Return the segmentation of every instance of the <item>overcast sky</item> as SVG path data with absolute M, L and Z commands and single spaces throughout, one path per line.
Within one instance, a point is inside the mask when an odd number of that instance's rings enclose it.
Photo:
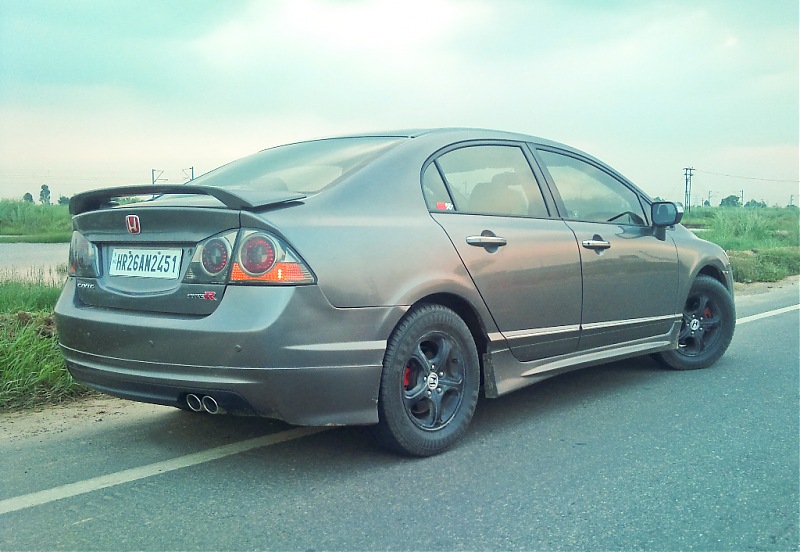
M 471 126 L 523 132 L 567 143 L 605 160 L 652 195 L 683 201 L 685 167 L 694 166 L 694 204 L 711 194 L 713 205 L 731 193 L 781 206 L 798 201 L 799 111 L 798 0 L 384 0 L 63 0 L 0 0 L 0 198 L 21 198 L 26 191 L 38 198 L 41 185 L 48 184 L 54 199 L 97 187 L 150 182 L 154 167 L 171 183 L 184 182 L 190 166 L 198 175 L 228 161 L 286 141 L 362 131 L 443 126 Z

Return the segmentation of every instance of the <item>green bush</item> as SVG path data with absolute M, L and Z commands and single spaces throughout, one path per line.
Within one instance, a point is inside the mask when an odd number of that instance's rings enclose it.
M 90 390 L 75 382 L 66 369 L 58 344 L 58 340 L 52 312 L 61 290 L 60 280 L 48 283 L 40 273 L 32 282 L 30 276 L 26 279 L 0 279 L 0 410 L 26 407 L 38 404 L 59 402 L 72 397 L 90 394 Z
M 0 410 L 27 407 L 44 403 L 53 404 L 74 397 L 90 394 L 90 390 L 74 381 L 66 369 L 59 347 L 52 315 L 34 314 L 21 311 L 15 315 L 0 314 L 0 378 Z
M 26 236 L 30 241 L 32 236 L 50 236 L 49 240 L 69 241 L 72 227 L 70 214 L 66 205 L 43 205 L 22 201 L 0 200 L 0 237 L 9 236 Z
M 757 281 L 768 282 L 776 282 L 790 275 L 800 273 L 800 256 L 797 251 L 789 248 L 776 248 L 763 251 L 735 251 L 729 252 L 733 269 L 734 280 L 738 282 L 749 283 Z

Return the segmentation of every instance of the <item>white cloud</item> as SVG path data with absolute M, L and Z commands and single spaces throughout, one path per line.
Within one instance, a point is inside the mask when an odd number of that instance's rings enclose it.
M 364 130 L 426 126 L 482 126 L 521 131 L 571 143 L 611 162 L 656 196 L 682 182 L 683 165 L 719 164 L 746 171 L 732 156 L 713 157 L 710 152 L 747 148 L 780 178 L 797 171 L 797 163 L 767 153 L 771 147 L 798 146 L 798 95 L 797 6 L 790 1 L 776 0 L 769 12 L 748 2 L 695 0 L 594 3 L 549 0 L 489 1 L 290 0 L 208 5 L 198 11 L 193 3 L 170 2 L 168 10 L 158 13 L 159 31 L 141 33 L 140 25 L 149 18 L 132 2 L 128 16 L 115 18 L 110 28 L 105 21 L 115 10 L 83 5 L 79 23 L 68 8 L 49 16 L 46 10 L 26 15 L 24 27 L 5 26 L 0 34 L 0 53 L 13 51 L 18 58 L 0 78 L 0 196 L 17 195 L 1 172 L 8 167 L 43 166 L 73 171 L 119 171 L 148 175 L 151 166 L 181 168 L 192 163 L 199 171 L 279 142 Z M 184 20 L 190 30 L 169 33 Z
M 212 66 L 224 72 L 233 72 L 246 68 L 257 73 L 260 62 L 272 67 L 334 59 L 347 64 L 359 65 L 359 60 L 379 61 L 380 65 L 373 67 L 376 71 L 409 58 L 416 59 L 435 48 L 463 25 L 474 23 L 485 10 L 480 4 L 442 0 L 409 0 L 401 3 L 389 0 L 340 2 L 328 0 L 295 0 L 290 2 L 253 2 L 242 14 L 194 41 L 192 47 Z

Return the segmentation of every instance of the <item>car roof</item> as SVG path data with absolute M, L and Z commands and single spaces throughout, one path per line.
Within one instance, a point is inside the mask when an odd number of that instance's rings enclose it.
M 421 151 L 426 151 L 430 153 L 444 146 L 461 142 L 482 141 L 502 141 L 525 142 L 536 144 L 542 146 L 549 146 L 565 152 L 570 152 L 593 162 L 609 171 L 638 190 L 646 197 L 649 197 L 631 181 L 608 164 L 585 151 L 563 143 L 532 135 L 508 131 L 480 128 L 458 127 L 443 127 L 441 128 L 422 128 L 380 131 L 346 135 L 333 136 L 329 138 L 387 137 L 406 138 L 410 139 L 407 146 L 415 145 Z
M 437 136 L 444 137 L 450 135 L 460 138 L 468 134 L 472 134 L 474 138 L 501 139 L 543 142 L 551 142 L 542 138 L 526 134 L 482 128 L 458 127 L 442 127 L 440 128 L 422 128 L 398 129 L 363 132 L 348 134 L 329 136 L 325 138 L 385 137 L 412 138 L 417 138 L 425 136 Z
M 594 160 L 601 162 L 586 152 L 565 144 L 533 135 L 515 132 L 482 128 L 460 127 L 442 127 L 440 128 L 417 128 L 362 132 L 350 134 L 332 135 L 321 139 L 355 138 L 364 137 L 376 137 L 420 139 L 426 139 L 432 142 L 447 143 L 452 143 L 475 140 L 505 140 L 521 142 L 531 142 L 542 145 L 548 145 L 581 154 Z

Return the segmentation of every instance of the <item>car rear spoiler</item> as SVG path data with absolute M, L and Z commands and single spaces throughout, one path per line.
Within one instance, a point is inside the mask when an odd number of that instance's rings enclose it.
M 90 211 L 115 206 L 109 201 L 113 198 L 156 195 L 206 195 L 214 197 L 230 209 L 241 210 L 253 210 L 271 205 L 300 200 L 306 197 L 304 193 L 286 191 L 243 189 L 225 189 L 217 187 L 186 185 L 140 185 L 134 186 L 107 188 L 80 193 L 72 197 L 69 202 L 69 214 L 76 215 Z

